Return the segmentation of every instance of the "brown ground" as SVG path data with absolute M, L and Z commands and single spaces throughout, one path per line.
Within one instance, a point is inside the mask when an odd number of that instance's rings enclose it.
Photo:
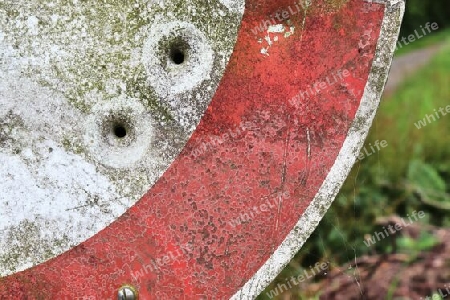
M 408 254 L 394 253 L 386 255 L 378 255 L 364 256 L 345 266 L 333 267 L 325 278 L 318 283 L 310 283 L 302 287 L 302 291 L 312 295 L 320 293 L 320 299 L 391 299 L 395 300 L 406 299 L 427 299 L 431 299 L 432 295 L 440 290 L 444 299 L 450 299 L 450 229 L 437 228 L 418 224 L 404 228 L 401 234 L 413 238 L 417 238 L 420 232 L 425 230 L 437 238 L 438 242 L 432 249 L 416 254 Z M 289 299 L 290 295 L 282 295 L 289 298 L 280 297 L 280 299 Z M 392 217 L 389 221 L 395 221 L 397 217 Z M 389 293 L 393 297 L 388 297 Z

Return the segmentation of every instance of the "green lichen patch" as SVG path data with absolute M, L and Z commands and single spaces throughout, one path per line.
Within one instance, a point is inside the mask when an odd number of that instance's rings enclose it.
M 17 271 L 16 266 L 25 262 L 31 266 L 36 264 L 43 258 L 48 259 L 54 256 L 60 248 L 65 247 L 70 243 L 66 236 L 61 236 L 60 238 L 50 239 L 44 237 L 40 228 L 42 221 L 38 221 L 24 220 L 16 226 L 12 226 L 5 230 L 6 234 L 6 238 L 3 240 L 6 245 L 2 245 L 9 250 L 0 256 L 0 264 L 4 270 L 5 269 L 13 271 Z
M 49 60 L 49 67 L 32 65 L 23 72 L 27 75 L 64 94 L 75 107 L 86 113 L 91 111 L 96 98 L 111 99 L 121 93 L 128 93 L 120 87 L 130 85 L 134 79 L 131 75 L 139 65 L 140 51 L 148 30 L 157 17 L 164 16 L 168 19 L 186 20 L 202 29 L 214 28 L 214 30 L 204 30 L 213 41 L 217 50 L 231 49 L 229 33 L 230 27 L 237 23 L 237 16 L 223 11 L 222 4 L 205 5 L 200 1 L 175 1 L 171 3 L 165 3 L 164 7 L 144 1 L 64 1 L 59 5 L 53 5 L 52 1 L 39 1 L 35 0 L 22 5 L 14 1 L 7 1 L 1 4 L 2 10 L 6 16 L 0 19 L 0 24 L 12 34 L 8 39 L 14 39 L 24 57 L 35 56 Z M 31 20 L 37 20 L 33 28 L 27 28 Z M 37 38 L 43 41 L 37 46 L 34 42 Z M 162 47 L 171 47 L 172 45 L 161 44 Z M 213 15 L 221 16 L 219 18 L 209 18 Z
M 149 86 L 145 73 L 144 68 L 138 68 L 133 78 L 126 81 L 126 87 L 128 95 L 133 98 L 139 99 L 141 103 L 150 111 L 155 112 L 153 116 L 154 116 L 157 121 L 162 122 L 173 121 L 173 117 L 171 115 L 169 111 L 162 101 L 160 101 L 154 90 Z

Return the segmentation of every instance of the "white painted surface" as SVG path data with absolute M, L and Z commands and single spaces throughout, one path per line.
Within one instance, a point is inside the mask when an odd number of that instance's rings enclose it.
M 241 15 L 243 15 L 245 8 L 245 0 L 218 0 L 230 10 L 240 14 Z
M 119 217 L 147 192 L 179 153 L 195 128 L 214 94 L 233 49 L 242 16 L 241 10 L 224 11 L 220 2 L 205 7 L 200 0 L 182 1 L 128 1 L 115 5 L 101 2 L 97 5 L 76 1 L 27 1 L 5 0 L 0 3 L 0 270 L 2 276 L 26 269 L 60 254 L 97 233 Z M 192 50 L 185 65 L 160 72 L 161 78 L 151 78 L 152 70 L 167 62 L 164 49 L 152 43 L 161 33 L 166 36 L 177 35 L 176 26 L 184 28 Z M 125 122 L 129 130 L 125 138 L 119 139 L 113 135 L 109 123 L 117 120 Z M 226 17 L 230 22 L 210 24 L 209 15 Z M 174 9 L 181 5 L 185 6 L 181 13 Z M 173 30 L 160 32 L 165 26 Z

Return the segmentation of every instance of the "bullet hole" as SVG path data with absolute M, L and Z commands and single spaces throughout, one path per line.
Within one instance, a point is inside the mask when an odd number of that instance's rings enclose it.
M 170 58 L 172 62 L 178 65 L 182 64 L 185 62 L 186 56 L 184 51 L 178 48 L 172 48 L 170 52 Z
M 113 132 L 116 137 L 121 139 L 127 136 L 127 131 L 126 127 L 122 124 L 114 124 L 113 128 Z

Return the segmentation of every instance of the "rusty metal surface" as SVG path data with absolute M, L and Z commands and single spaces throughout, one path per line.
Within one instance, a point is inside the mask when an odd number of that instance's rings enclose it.
M 55 31 L 42 32 L 53 18 L 54 2 L 20 4 L 9 1 L 0 5 L 0 48 L 2 52 L 0 98 L 2 127 L 11 130 L 0 135 L 2 174 L 7 179 L 0 186 L 4 192 L 0 197 L 6 217 L 0 259 L 0 294 L 1 299 L 113 299 L 121 287 L 127 285 L 135 289 L 141 299 L 251 299 L 267 285 L 302 245 L 328 208 L 358 154 L 371 122 L 386 80 L 404 7 L 401 1 L 375 3 L 358 0 L 320 0 L 295 4 L 284 1 L 246 1 L 244 16 L 242 3 L 223 1 L 210 5 L 193 2 L 157 8 L 144 1 L 116 5 L 112 0 L 92 9 L 87 1 L 75 1 L 67 8 L 72 15 L 64 24 L 74 28 L 71 34 Z M 49 230 L 39 214 L 25 205 L 19 201 L 38 197 L 35 190 L 22 190 L 15 195 L 13 188 L 20 186 L 17 177 L 34 180 L 43 174 L 60 174 L 66 181 L 43 177 L 37 186 L 49 185 L 55 195 L 60 189 L 68 195 L 51 197 L 44 193 L 48 211 L 56 210 L 65 202 L 78 213 L 59 223 L 55 212 L 54 231 Z M 51 55 L 53 47 L 63 47 L 72 56 L 63 61 Z M 82 32 L 87 32 L 93 43 L 69 52 L 79 38 L 88 43 Z M 182 64 L 172 63 L 173 50 L 182 50 L 186 55 Z M 8 205 L 23 211 L 23 222 L 11 225 L 15 212 Z M 217 16 L 207 22 L 197 16 L 201 12 Z M 80 172 L 64 177 L 71 169 L 84 164 Z M 118 124 L 126 129 L 126 137 L 119 137 Z M 39 54 L 40 41 L 48 46 Z M 63 240 L 57 235 L 66 232 L 69 238 Z M 68 229 L 56 225 L 75 223 Z M 9 205 L 12 194 L 16 202 Z

